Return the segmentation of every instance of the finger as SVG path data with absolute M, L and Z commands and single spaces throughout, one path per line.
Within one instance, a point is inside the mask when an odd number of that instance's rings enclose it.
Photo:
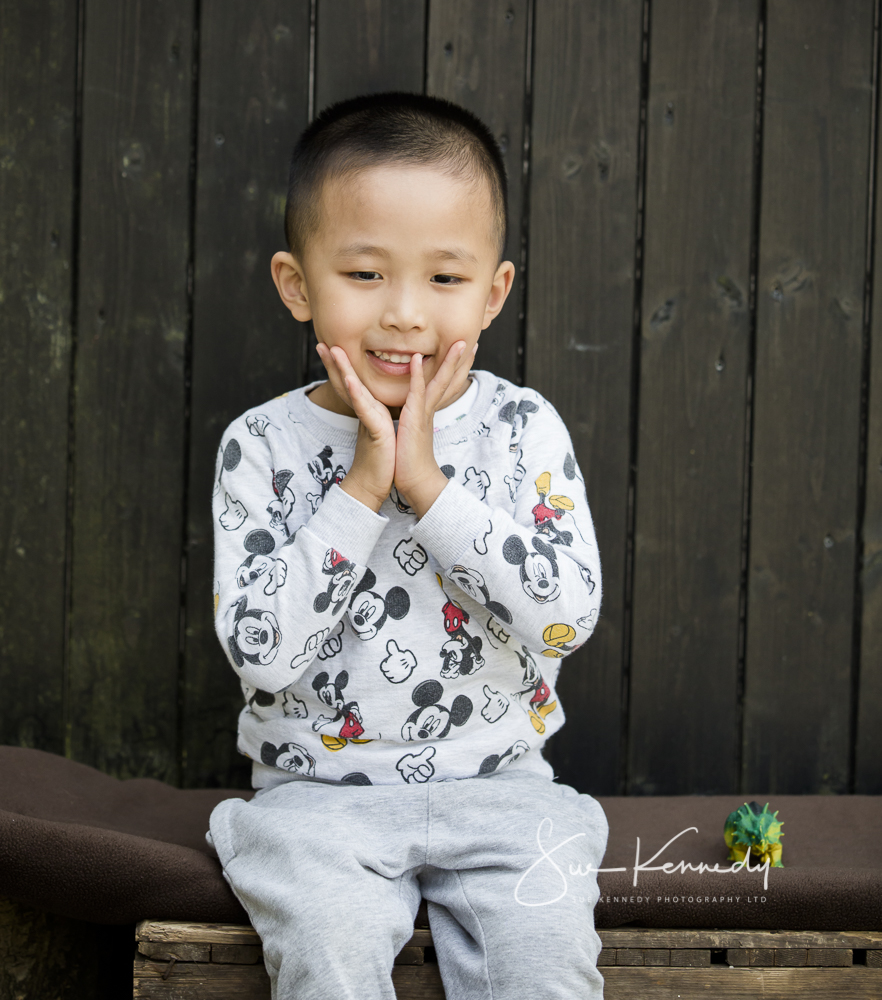
M 464 347 L 456 366 L 447 388 L 449 393 L 450 388 L 455 387 L 458 391 L 465 386 L 469 379 L 469 375 L 472 369 L 472 363 L 475 359 L 475 354 L 479 348 L 476 343 L 473 349 L 469 351 L 468 347 Z
M 465 342 L 461 341 L 452 345 L 428 387 L 429 400 L 432 405 L 436 406 L 446 392 L 452 381 L 465 349 Z
M 366 403 L 365 396 L 372 398 L 362 384 L 343 349 L 335 345 L 329 352 L 340 374 L 341 379 L 345 385 L 348 396 L 352 401 L 353 408 L 359 413 L 359 401 L 362 409 Z
M 423 355 L 416 353 L 411 356 L 410 367 L 410 379 L 409 392 L 415 392 L 420 399 L 424 398 L 426 389 L 425 380 L 425 376 L 423 368 Z
M 429 403 L 434 407 L 438 405 L 450 386 L 466 352 L 466 341 L 459 341 L 451 345 L 445 358 L 428 387 L 427 394 Z
M 343 349 L 336 345 L 330 350 L 338 366 L 347 389 L 353 410 L 370 433 L 377 435 L 382 434 L 391 420 L 388 409 L 377 401 L 360 380 Z
M 327 345 L 320 343 L 315 347 L 324 366 L 332 385 L 340 398 L 351 406 L 352 402 L 350 395 L 345 383 L 343 375 L 336 360 Z
M 366 392 L 345 351 L 336 345 L 330 349 L 330 353 L 340 373 L 342 378 L 346 380 L 352 389 L 356 392 L 360 389 Z

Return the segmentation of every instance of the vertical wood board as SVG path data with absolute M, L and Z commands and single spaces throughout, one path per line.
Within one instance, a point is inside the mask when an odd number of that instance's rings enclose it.
M 0 255 L 0 370 L 5 378 L 0 411 L 0 466 L 4 470 L 0 487 L 0 563 L 6 584 L 0 597 L 0 658 L 5 663 L 0 704 L 0 741 L 56 752 L 63 751 L 63 688 L 68 447 L 74 201 L 77 5 L 75 0 L 48 0 L 27 6 L 7 0 L 0 3 Z
M 647 135 L 647 165 L 632 638 L 629 791 L 644 794 L 724 793 L 737 790 L 739 745 L 738 672 L 745 419 L 749 352 L 758 1 L 655 0 L 652 9 Z
M 294 321 L 279 298 L 269 270 L 273 252 L 286 249 L 283 227 L 289 156 L 298 134 L 308 122 L 310 0 L 276 0 L 256 6 L 221 0 L 203 20 L 200 34 L 198 164 L 195 234 L 195 264 L 187 540 L 187 585 L 184 723 L 184 784 L 194 787 L 242 785 L 250 780 L 248 762 L 236 752 L 236 722 L 242 701 L 240 685 L 215 634 L 213 624 L 213 532 L 211 500 L 219 441 L 227 424 L 245 410 L 300 385 L 308 330 Z
M 424 80 L 425 3 L 411 0 L 317 0 L 316 17 L 316 56 L 315 109 L 317 113 L 332 103 L 362 94 L 394 90 L 422 92 Z
M 78 345 L 76 375 L 74 507 L 68 753 L 76 759 L 122 777 L 147 776 L 174 780 L 177 776 L 177 697 L 180 608 L 184 431 L 184 356 L 188 322 L 189 185 L 193 4 L 167 1 L 140 5 L 87 0 L 82 143 L 82 219 L 79 252 Z
M 615 794 L 619 788 L 625 561 L 627 528 L 636 217 L 643 4 L 638 0 L 561 1 L 536 7 L 528 255 L 526 383 L 551 401 L 569 428 L 594 518 L 603 569 L 603 604 L 600 621 L 589 643 L 563 661 L 558 688 L 569 722 L 549 746 L 548 756 L 563 781 L 596 794 Z
M 863 794 L 882 794 L 882 727 L 878 724 L 882 716 L 882 200 L 879 196 L 879 147 L 877 130 L 876 145 L 874 270 L 872 280 L 872 321 L 870 331 L 870 360 L 866 438 L 866 478 L 864 489 L 863 550 L 860 585 L 862 604 L 857 711 L 857 730 L 853 737 L 855 744 L 855 792 Z M 875 99 L 879 98 L 879 78 Z
M 743 785 L 783 792 L 844 792 L 849 782 L 850 708 L 863 313 L 874 3 L 870 0 L 845 0 L 834 5 L 820 0 L 769 0 L 768 12 L 757 318 L 757 338 L 745 705 Z
M 524 177 L 523 167 L 525 134 L 524 110 L 530 70 L 527 48 L 530 7 L 528 0 L 434 0 L 429 7 L 427 58 L 427 93 L 458 103 L 478 116 L 494 134 L 504 156 L 508 183 L 508 235 L 505 258 L 515 263 L 516 273 L 509 297 L 502 312 L 482 334 L 474 367 L 488 370 L 517 384 L 521 349 L 523 278 L 521 260 Z

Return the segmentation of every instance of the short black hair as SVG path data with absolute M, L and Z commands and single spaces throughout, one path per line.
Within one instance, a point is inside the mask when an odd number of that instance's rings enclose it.
M 320 223 L 319 209 L 322 187 L 328 179 L 369 167 L 392 163 L 436 165 L 455 175 L 488 181 L 499 261 L 503 259 L 507 230 L 507 181 L 502 153 L 490 129 L 475 115 L 453 102 L 420 94 L 396 91 L 360 96 L 335 103 L 322 111 L 300 135 L 291 157 L 285 217 L 285 236 L 290 252 L 300 260 L 308 239 L 316 232 Z

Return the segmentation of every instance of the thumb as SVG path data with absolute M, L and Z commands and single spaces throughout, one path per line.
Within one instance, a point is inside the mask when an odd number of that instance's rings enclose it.
M 483 692 L 487 698 L 491 698 L 496 692 L 491 689 L 486 683 L 483 687 Z
M 399 651 L 397 643 L 394 639 L 390 639 L 386 645 L 387 654 L 392 655 Z

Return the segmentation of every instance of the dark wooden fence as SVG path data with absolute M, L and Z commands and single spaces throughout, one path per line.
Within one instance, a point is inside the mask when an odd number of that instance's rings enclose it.
M 549 396 L 570 426 L 592 503 L 604 565 L 605 612 L 593 640 L 565 662 L 559 687 L 569 722 L 548 748 L 560 776 L 582 790 L 597 793 L 882 792 L 882 320 L 877 181 L 880 0 L 56 0 L 3 0 L 0 175 L 2 275 L 2 531 L 0 740 L 66 754 L 120 776 L 149 775 L 188 786 L 245 784 L 248 768 L 233 746 L 240 692 L 212 630 L 211 480 L 220 432 L 243 409 L 318 376 L 307 331 L 286 315 L 270 280 L 269 256 L 281 247 L 287 153 L 313 112 L 343 96 L 397 87 L 456 99 L 486 118 L 504 146 L 512 187 L 510 255 L 520 272 L 504 315 L 484 334 L 478 364 Z

